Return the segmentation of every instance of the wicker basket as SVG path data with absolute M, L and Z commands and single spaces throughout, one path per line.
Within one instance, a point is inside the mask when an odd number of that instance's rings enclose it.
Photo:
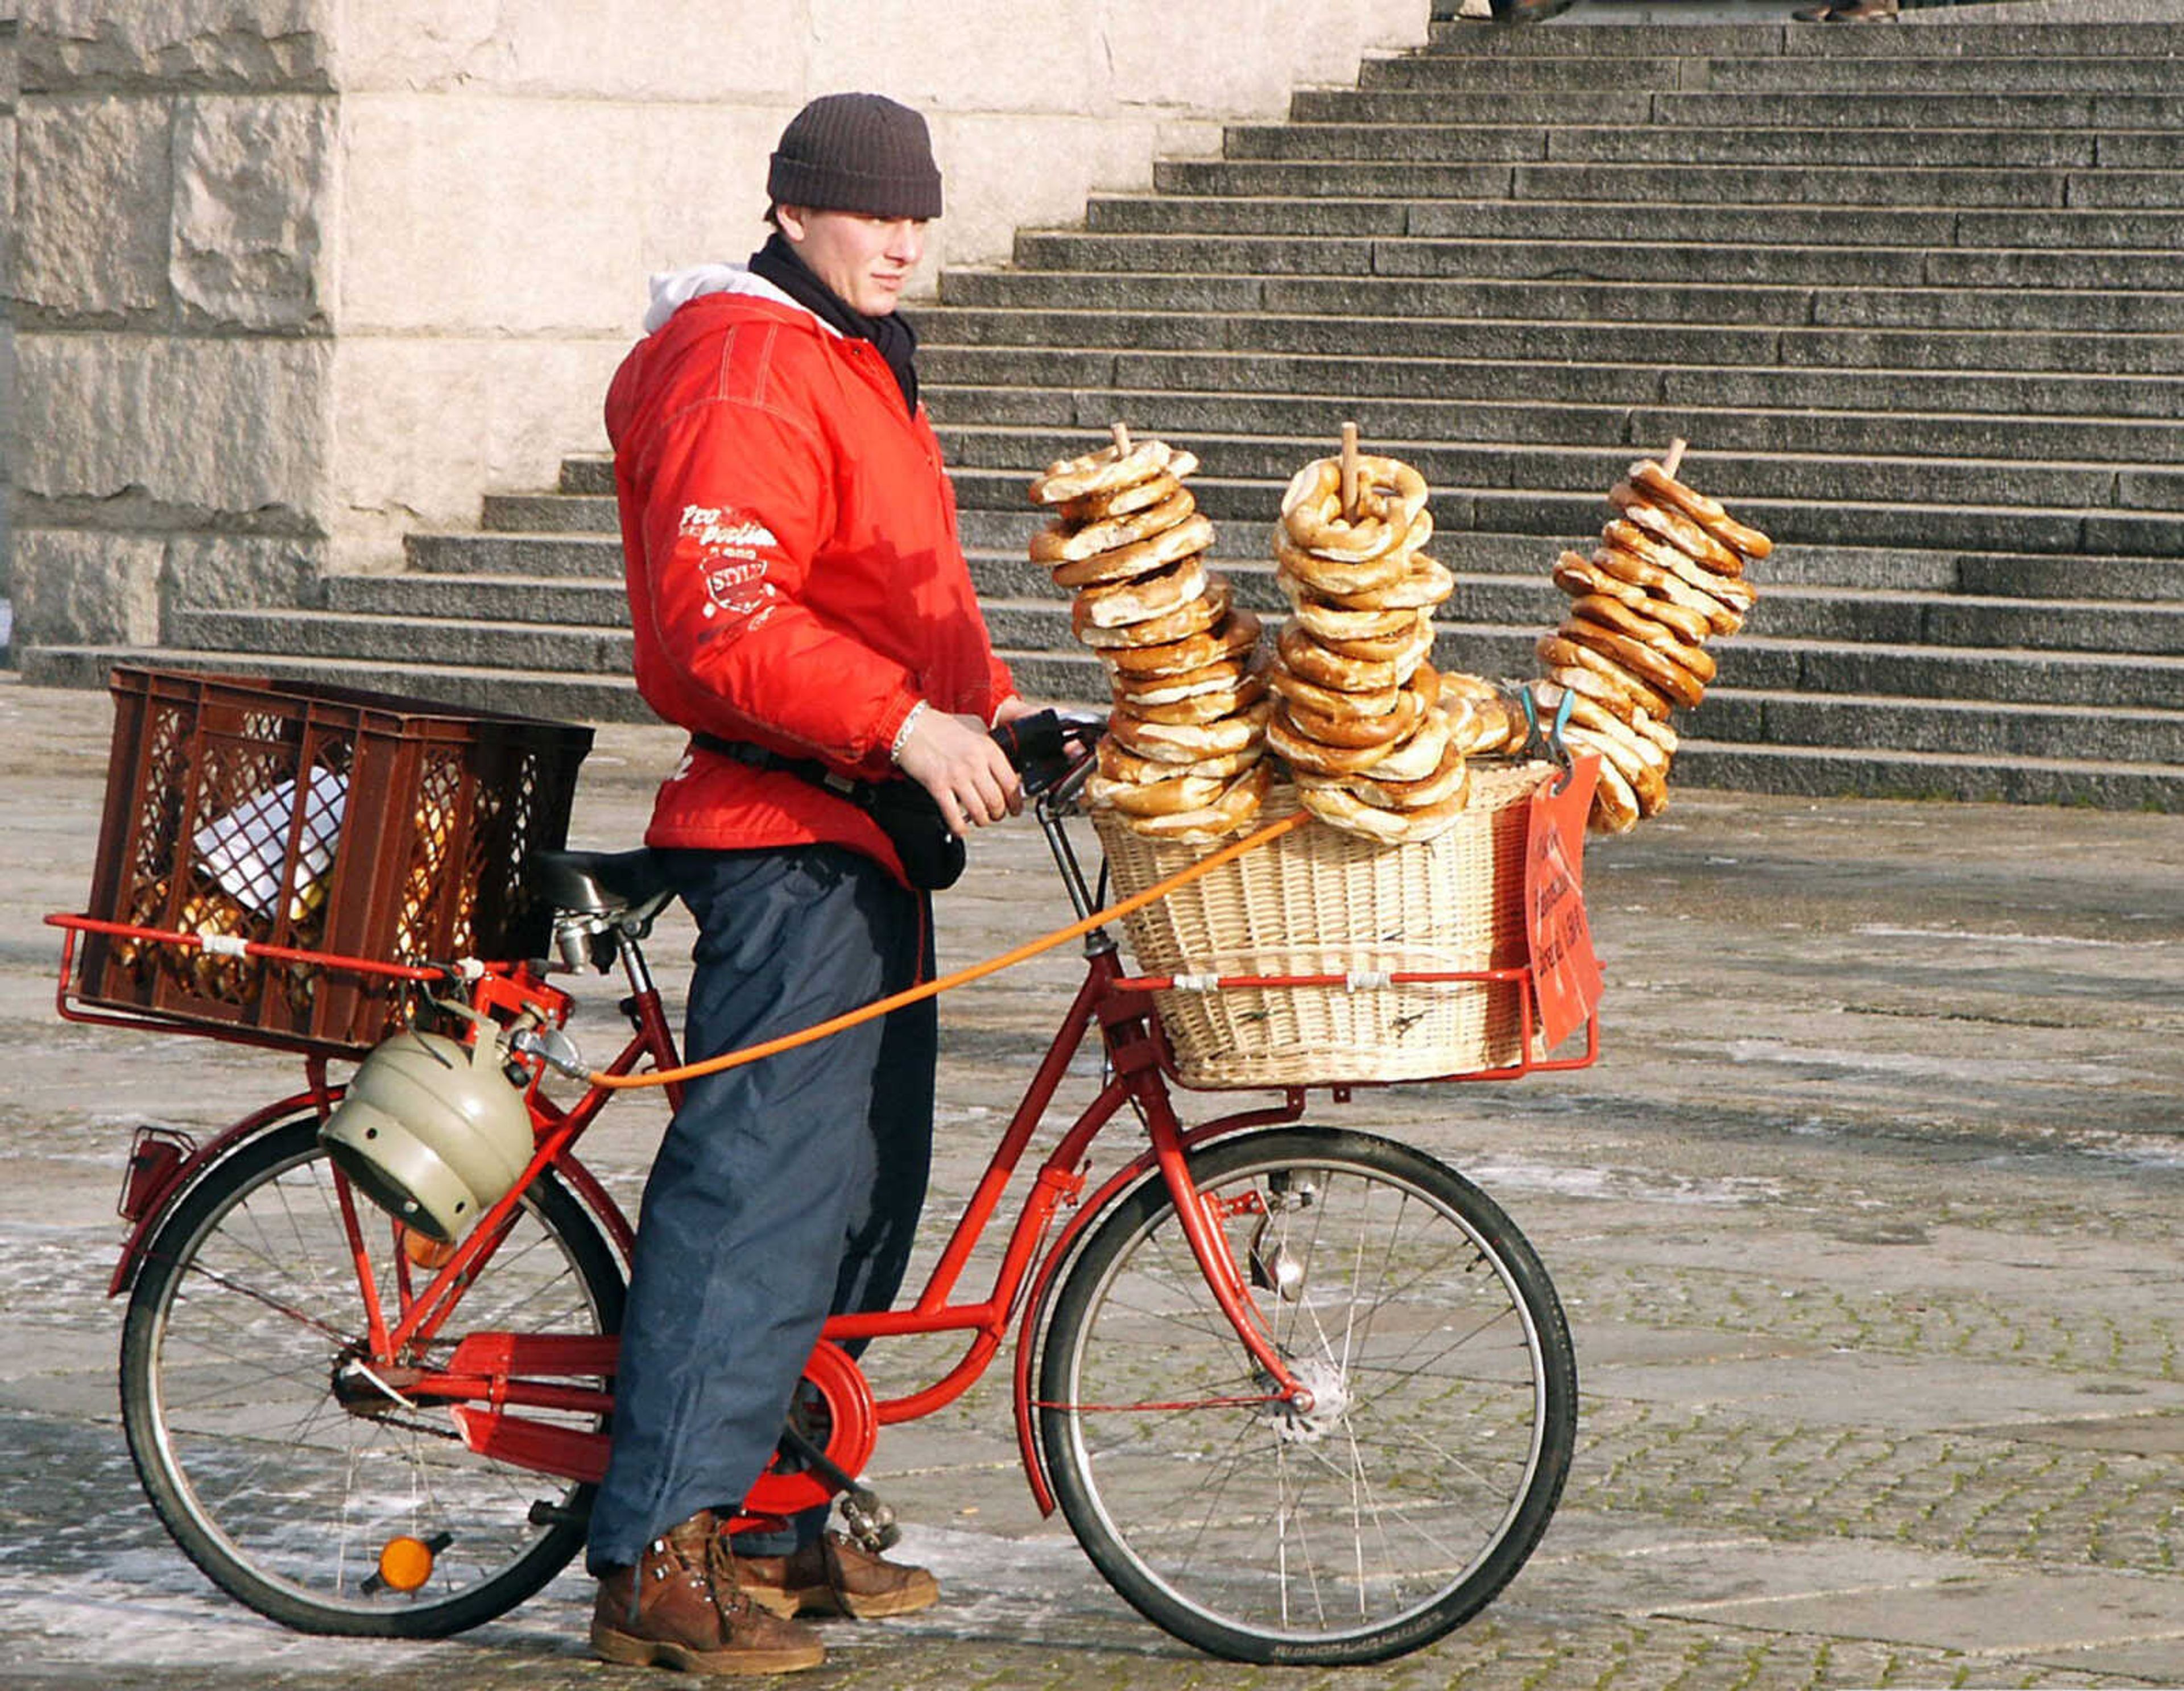
M 1295 829 L 1124 918 L 1137 968 L 1147 974 L 1283 974 L 1522 967 L 1528 958 L 1522 896 L 1529 796 L 1553 766 L 1481 763 L 1474 767 L 1470 806 L 1453 826 L 1429 842 L 1390 848 L 1318 823 Z M 1159 991 L 1154 1001 L 1185 1085 L 1224 1088 L 1383 1082 L 1437 1077 L 1508 1066 L 1523 1058 L 1521 981 L 1359 988 L 1296 987 Z M 1094 814 L 1118 894 L 1127 897 L 1190 865 L 1203 851 L 1137 835 L 1111 812 Z M 1270 821 L 1297 808 L 1294 789 L 1277 784 L 1262 814 Z

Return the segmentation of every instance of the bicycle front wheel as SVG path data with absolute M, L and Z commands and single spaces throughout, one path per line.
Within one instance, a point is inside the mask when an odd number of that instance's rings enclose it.
M 129 1446 L 149 1499 L 176 1543 L 215 1583 L 257 1611 L 300 1631 L 378 1637 L 440 1637 L 493 1618 L 537 1592 L 581 1546 L 592 1488 L 512 1467 L 468 1449 L 444 1407 L 337 1394 L 336 1371 L 367 1352 L 364 1308 L 329 1163 L 311 1115 L 248 1141 L 210 1166 L 156 1234 L 127 1309 L 122 1351 L 122 1409 Z M 534 1184 L 509 1235 L 463 1295 L 454 1321 L 411 1361 L 435 1367 L 468 1331 L 595 1335 L 618 1331 L 623 1294 L 618 1264 L 598 1227 L 567 1191 L 547 1175 Z M 394 1589 L 379 1577 L 381 1550 L 398 1537 L 432 1547 L 429 1577 L 414 1590 Z M 371 1267 L 384 1309 L 398 1308 L 397 1269 L 383 1259 Z M 389 1238 L 387 1219 L 357 1196 L 366 1238 Z M 562 1423 L 596 1431 L 603 1417 L 565 1413 Z
M 1430 1156 L 1369 1135 L 1299 1126 L 1214 1142 L 1190 1158 L 1193 1175 L 1284 1360 L 1315 1399 L 1308 1412 L 1285 1406 L 1214 1301 L 1162 1181 L 1139 1186 L 1093 1229 L 1061 1286 L 1044 1343 L 1038 1394 L 1043 1446 L 1057 1496 L 1080 1543 L 1115 1589 L 1150 1619 L 1195 1648 L 1261 1664 L 1355 1664 L 1386 1660 L 1439 1638 L 1478 1610 L 1513 1577 L 1539 1539 L 1561 1492 L 1574 1442 L 1575 1367 L 1566 1323 L 1545 1270 L 1512 1222 L 1485 1194 Z

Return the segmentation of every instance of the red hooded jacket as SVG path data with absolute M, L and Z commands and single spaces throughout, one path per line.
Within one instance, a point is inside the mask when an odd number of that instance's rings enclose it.
M 894 377 L 872 344 L 843 336 L 746 271 L 715 270 L 709 291 L 681 304 L 624 360 L 607 396 L 639 692 L 665 721 L 875 779 L 892 774 L 889 749 L 915 703 L 987 721 L 1014 691 L 1007 667 L 994 656 L 960 545 L 952 490 L 923 407 L 911 417 Z M 645 840 L 655 847 L 737 848 L 833 841 L 867 853 L 900 873 L 894 849 L 857 807 L 791 774 L 762 771 L 694 746 L 661 788 Z

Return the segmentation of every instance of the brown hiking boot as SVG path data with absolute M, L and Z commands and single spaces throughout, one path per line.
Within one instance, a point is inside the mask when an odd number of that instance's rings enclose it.
M 939 1600 L 939 1581 L 927 1569 L 889 1561 L 861 1550 L 839 1532 L 832 1532 L 786 1557 L 733 1557 L 740 1587 L 753 1603 L 783 1617 L 806 1614 L 872 1619 L 902 1615 L 927 1608 Z
M 821 1665 L 824 1649 L 811 1628 L 768 1611 L 737 1587 L 734 1562 L 710 1511 L 701 1511 L 648 1544 L 637 1567 L 616 1570 L 601 1579 L 590 1632 L 592 1651 L 603 1660 L 622 1665 L 655 1666 L 700 1673 L 744 1676 L 783 1673 Z

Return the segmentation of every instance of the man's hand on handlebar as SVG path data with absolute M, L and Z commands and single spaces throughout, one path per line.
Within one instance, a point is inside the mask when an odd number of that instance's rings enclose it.
M 900 769 L 932 795 L 950 831 L 960 836 L 975 828 L 1022 812 L 1022 784 L 1001 747 L 989 736 L 985 723 L 977 717 L 927 709 L 917 717 L 897 761 Z

